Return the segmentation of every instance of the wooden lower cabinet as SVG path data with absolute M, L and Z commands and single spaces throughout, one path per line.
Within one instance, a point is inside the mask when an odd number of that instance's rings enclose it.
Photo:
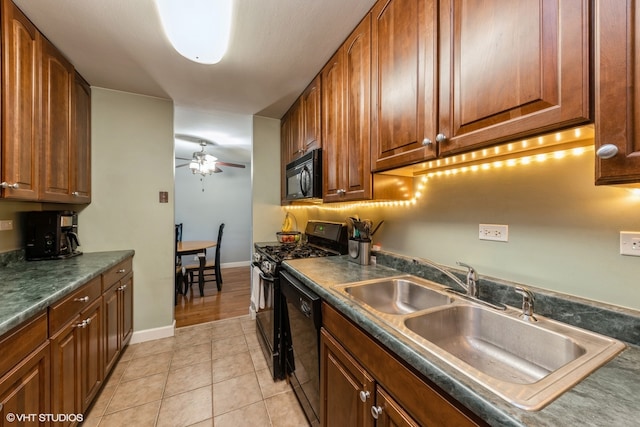
M 321 335 L 321 348 L 320 352 L 321 376 L 320 389 L 321 395 L 321 423 L 325 426 L 343 425 L 356 426 L 373 426 L 374 420 L 370 415 L 371 401 L 368 397 L 373 396 L 375 389 L 375 381 L 364 368 L 353 359 L 326 330 L 322 328 Z M 368 396 L 362 401 L 361 396 Z
M 131 337 L 133 330 L 133 276 L 130 272 L 122 279 L 111 286 L 104 294 L 104 324 L 106 340 L 104 353 L 105 357 L 105 371 L 111 370 L 117 359 L 121 351 L 128 343 Z
M 85 413 L 98 393 L 106 377 L 114 366 L 123 348 L 128 344 L 133 332 L 133 284 L 132 259 L 129 258 L 51 305 L 46 310 L 0 337 L 0 348 L 2 352 L 0 359 L 0 426 L 35 425 L 76 426 L 82 421 L 81 414 Z M 9 422 L 6 417 L 9 413 L 27 415 L 26 422 Z M 111 284 L 103 294 L 104 283 Z M 61 418 L 55 415 L 68 415 Z
M 50 394 L 51 390 L 51 381 L 50 344 L 47 338 L 47 315 L 46 310 L 0 338 L 0 348 L 2 352 L 0 359 L 0 426 L 34 425 L 41 424 L 37 418 L 39 414 L 47 414 L 51 412 Z M 21 421 L 17 419 L 10 419 L 14 415 L 30 417 Z
M 322 304 L 323 327 L 321 333 L 320 389 L 321 397 L 320 425 L 327 426 L 339 425 L 360 426 L 484 426 L 484 422 L 424 378 L 418 376 L 391 353 L 327 303 Z

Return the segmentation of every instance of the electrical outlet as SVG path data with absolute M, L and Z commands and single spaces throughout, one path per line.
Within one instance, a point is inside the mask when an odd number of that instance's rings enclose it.
M 486 224 L 479 224 L 479 239 L 484 240 L 508 242 L 508 225 Z
M 13 230 L 13 221 L 11 220 L 0 220 L 0 231 L 11 230 Z
M 640 256 L 640 232 L 626 232 L 622 231 L 624 232 L 620 232 L 620 255 Z

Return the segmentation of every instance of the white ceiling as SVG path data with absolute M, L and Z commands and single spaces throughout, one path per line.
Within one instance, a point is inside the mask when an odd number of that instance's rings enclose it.
M 229 49 L 220 64 L 204 65 L 191 62 L 175 52 L 163 33 L 153 0 L 13 0 L 44 35 L 58 47 L 92 86 L 172 99 L 176 108 L 175 131 L 214 140 L 222 146 L 247 146 L 246 133 L 237 127 L 244 122 L 240 116 L 260 115 L 279 119 L 373 4 L 375 0 L 234 0 L 234 19 Z M 249 161 L 241 157 L 221 159 L 228 161 Z

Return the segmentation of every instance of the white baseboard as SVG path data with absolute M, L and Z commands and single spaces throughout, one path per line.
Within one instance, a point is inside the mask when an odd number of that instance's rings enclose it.
M 237 262 L 222 263 L 220 268 L 229 268 L 238 267 L 249 266 L 251 265 L 251 261 L 241 261 Z
M 156 328 L 145 330 L 138 331 L 134 331 L 130 340 L 129 344 L 134 344 L 164 338 L 170 337 L 174 336 L 175 328 L 175 319 L 172 324 L 172 325 Z

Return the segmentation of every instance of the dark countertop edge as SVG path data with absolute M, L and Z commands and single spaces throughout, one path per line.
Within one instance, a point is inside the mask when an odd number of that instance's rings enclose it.
M 411 367 L 423 375 L 472 412 L 491 425 L 524 427 L 530 425 L 522 419 L 532 420 L 540 417 L 540 425 L 552 425 L 544 414 L 545 407 L 539 411 L 527 411 L 510 404 L 491 391 L 485 389 L 463 374 L 436 358 L 414 350 L 399 338 L 388 332 L 386 326 L 376 322 L 370 314 L 337 293 L 315 282 L 295 267 L 295 259 L 292 264 L 289 260 L 284 262 L 284 266 L 297 278 L 306 284 L 324 300 L 333 306 L 385 346 Z M 640 348 L 627 343 L 627 348 L 607 364 L 613 364 L 617 358 L 628 352 L 640 353 Z M 384 266 L 388 277 L 410 273 Z M 571 389 L 563 394 L 573 393 Z M 590 375 L 597 375 L 597 371 Z
M 129 257 L 134 256 L 135 250 L 122 250 L 120 251 L 112 251 L 85 253 L 79 257 L 73 258 L 69 258 L 75 260 L 87 256 L 91 257 L 109 254 L 109 259 L 106 263 L 89 274 L 72 278 L 65 287 L 39 300 L 29 307 L 13 316 L 6 319 L 0 324 L 0 337 L 7 333 L 12 331 L 13 329 L 44 311 L 51 305 L 88 282 Z M 61 263 L 67 260 L 48 260 L 44 261 L 24 261 L 26 266 L 33 262 L 54 262 Z

